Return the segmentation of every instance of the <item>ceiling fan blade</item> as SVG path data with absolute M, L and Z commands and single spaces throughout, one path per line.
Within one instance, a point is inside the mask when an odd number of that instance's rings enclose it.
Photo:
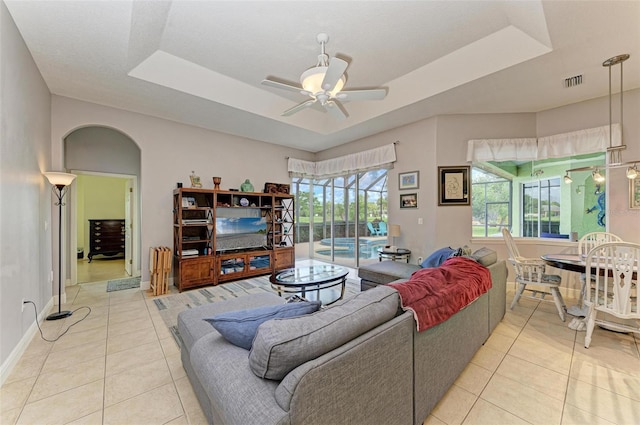
M 311 99 L 310 99 L 289 109 L 285 111 L 280 115 L 285 116 L 289 116 L 294 114 L 300 111 L 313 105 L 316 101 L 317 100 Z
M 342 101 L 348 101 L 371 100 L 381 100 L 385 98 L 387 93 L 387 89 L 373 89 L 369 90 L 356 90 L 342 91 L 338 93 L 335 97 Z
M 328 91 L 332 90 L 343 75 L 346 70 L 348 66 L 347 62 L 339 58 L 333 57 L 330 62 L 326 73 L 322 82 L 321 86 L 323 90 Z
M 342 121 L 348 117 L 348 115 L 346 111 L 340 103 L 336 101 L 329 101 L 324 104 L 324 106 L 328 113 L 338 120 Z
M 300 93 L 305 94 L 309 94 L 301 87 L 296 86 L 289 84 L 283 83 L 272 80 L 267 79 L 263 79 L 261 83 L 263 85 L 276 88 Z

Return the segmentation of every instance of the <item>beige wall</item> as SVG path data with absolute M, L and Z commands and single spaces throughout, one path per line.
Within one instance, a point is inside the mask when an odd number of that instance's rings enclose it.
M 50 276 L 53 261 L 57 265 L 57 207 L 53 206 L 50 186 L 42 175 L 43 171 L 51 171 L 50 118 L 50 94 L 4 3 L 0 2 L 0 96 L 0 108 L 2 119 L 0 123 L 0 365 L 0 384 L 26 346 L 17 346 L 29 331 L 31 336 L 35 331 L 33 306 L 28 304 L 22 312 L 22 299 L 30 300 L 37 304 L 39 314 L 51 305 L 53 288 Z M 55 258 L 52 258 L 52 234 L 56 234 L 55 245 Z M 56 214 L 52 224 L 52 208 Z
M 150 246 L 172 246 L 172 192 L 178 182 L 183 182 L 187 187 L 192 170 L 200 175 L 205 188 L 213 188 L 212 176 L 222 176 L 222 188 L 238 188 L 245 179 L 250 179 L 256 189 L 260 190 L 266 182 L 289 182 L 286 157 L 293 157 L 310 160 L 314 158 L 311 153 L 229 135 L 144 115 L 53 95 L 52 100 L 52 118 L 51 141 L 53 148 L 53 162 L 61 167 L 64 156 L 62 140 L 76 128 L 91 126 L 105 126 L 118 130 L 132 139 L 140 147 L 141 163 L 141 253 L 147 252 Z M 142 281 L 148 281 L 148 257 L 142 254 Z
M 509 114 L 445 115 L 401 127 L 322 152 L 317 155 L 320 160 L 358 151 L 398 140 L 396 149 L 397 161 L 389 179 L 389 222 L 401 224 L 402 236 L 397 243 L 412 250 L 414 260 L 444 246 L 458 246 L 466 244 L 475 247 L 488 244 L 498 251 L 502 259 L 507 257 L 502 240 L 471 239 L 471 208 L 463 206 L 437 207 L 437 166 L 466 164 L 467 140 L 474 138 L 538 137 L 608 124 L 608 96 L 538 113 Z M 621 235 L 627 240 L 640 243 L 640 210 L 628 208 L 628 182 L 622 169 L 608 172 L 611 176 L 607 181 L 608 202 L 607 207 L 607 220 L 610 231 Z M 625 160 L 640 159 L 640 122 L 637 118 L 640 114 L 640 89 L 624 93 L 624 139 L 628 149 L 624 154 Z M 397 206 L 398 191 L 397 184 L 397 173 L 420 170 L 420 187 L 418 191 L 419 208 L 415 210 L 400 210 Z M 576 245 L 569 242 L 536 240 L 523 242 L 523 255 L 537 256 L 550 252 L 557 252 L 574 249 Z M 423 225 L 418 225 L 418 218 L 423 218 Z

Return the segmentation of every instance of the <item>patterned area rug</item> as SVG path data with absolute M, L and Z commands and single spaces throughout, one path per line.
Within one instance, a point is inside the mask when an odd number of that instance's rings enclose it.
M 180 346 L 181 342 L 177 330 L 177 316 L 182 311 L 209 303 L 223 301 L 229 299 L 256 293 L 268 292 L 272 293 L 276 292 L 271 287 L 268 276 L 263 276 L 239 281 L 231 282 L 199 289 L 188 291 L 182 293 L 154 299 L 153 301 L 157 308 L 163 320 L 174 336 Z M 360 284 L 359 279 L 347 279 L 345 294 L 345 298 L 360 292 Z
M 140 288 L 141 277 L 130 277 L 132 278 L 127 278 L 112 280 L 107 281 L 107 292 L 117 291 L 122 290 L 136 288 Z

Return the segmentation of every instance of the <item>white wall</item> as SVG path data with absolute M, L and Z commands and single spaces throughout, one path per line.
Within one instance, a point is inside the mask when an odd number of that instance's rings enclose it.
M 205 188 L 213 188 L 212 176 L 222 176 L 222 189 L 238 188 L 245 179 L 250 179 L 257 191 L 261 190 L 265 182 L 287 183 L 291 180 L 288 175 L 286 156 L 310 160 L 314 158 L 311 153 L 220 133 L 149 116 L 53 95 L 52 100 L 52 121 L 51 140 L 54 165 L 61 166 L 64 156 L 63 141 L 68 134 L 77 128 L 96 125 L 110 127 L 127 135 L 139 146 L 141 155 L 141 211 L 142 253 L 154 246 L 172 246 L 172 193 L 178 181 L 189 187 L 189 176 L 193 170 L 200 176 Z M 148 257 L 142 254 L 143 281 L 148 281 Z
M 52 267 L 52 230 L 57 232 L 57 219 L 51 222 L 51 212 L 53 207 L 50 188 L 41 172 L 51 170 L 50 119 L 50 94 L 4 3 L 0 2 L 0 107 L 2 117 L 0 128 L 0 362 L 0 383 L 6 378 L 5 372 L 9 370 L 20 353 L 14 350 L 35 321 L 33 308 L 28 304 L 22 313 L 22 298 L 32 300 L 38 305 L 39 314 L 52 297 L 52 284 L 49 278 Z

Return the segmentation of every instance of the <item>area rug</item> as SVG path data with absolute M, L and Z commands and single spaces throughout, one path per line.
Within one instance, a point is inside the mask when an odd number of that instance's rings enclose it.
M 271 286 L 268 276 L 263 276 L 239 281 L 231 282 L 199 289 L 188 291 L 182 293 L 154 299 L 153 301 L 158 309 L 159 313 L 166 325 L 174 336 L 179 346 L 182 344 L 177 330 L 177 317 L 179 313 L 187 309 L 194 308 L 209 303 L 218 302 L 251 294 L 266 292 L 275 293 Z M 360 291 L 360 284 L 359 279 L 348 279 L 346 283 L 345 292 L 345 298 L 352 296 Z
M 140 287 L 141 277 L 130 277 L 132 278 L 127 278 L 112 280 L 107 281 L 107 292 L 118 291 L 127 289 L 138 288 Z

